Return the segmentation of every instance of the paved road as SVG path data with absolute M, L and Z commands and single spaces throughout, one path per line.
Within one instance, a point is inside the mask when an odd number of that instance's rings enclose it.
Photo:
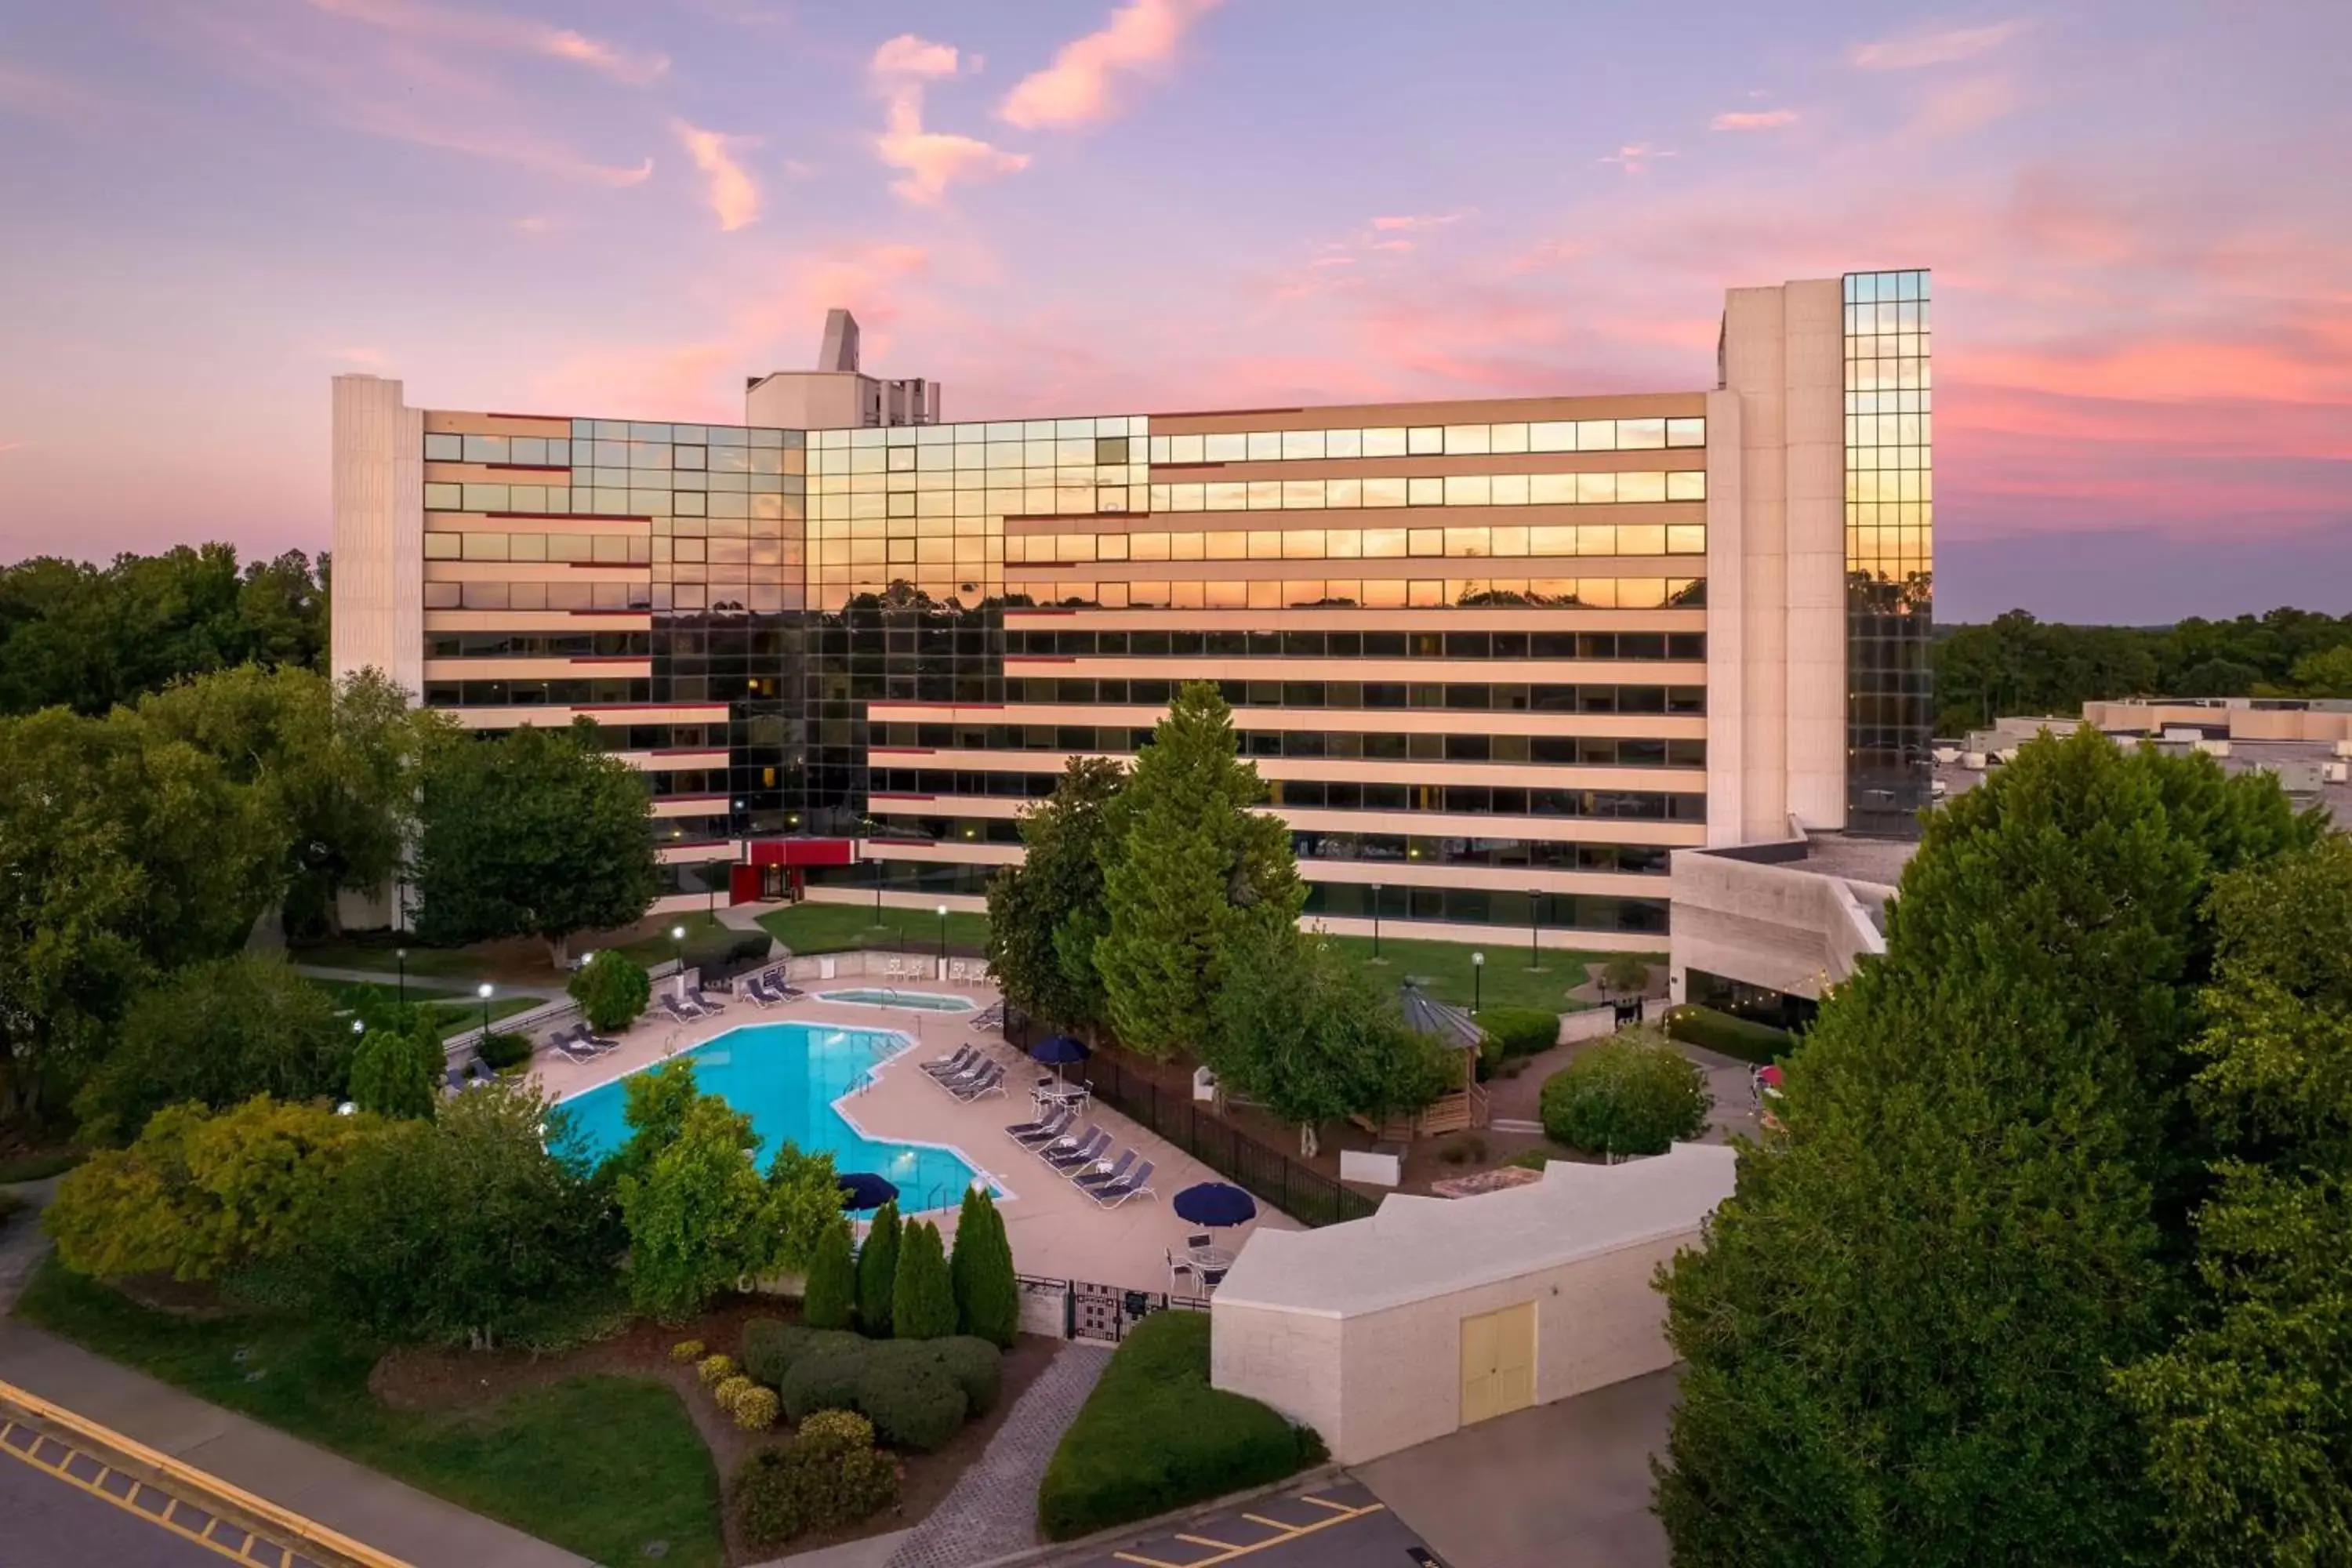
M 282 1548 L 248 1539 L 241 1530 L 127 1477 L 107 1477 L 93 1459 L 72 1457 L 53 1444 L 14 1435 L 0 1446 L 0 1520 L 7 1521 L 0 1544 L 0 1562 L 11 1568 L 80 1568 L 101 1563 L 112 1568 L 216 1568 L 225 1559 L 249 1564 L 286 1563 Z M 44 1460 L 59 1465 L 108 1494 L 101 1497 L 49 1469 Z M 158 1520 L 167 1514 L 179 1528 Z
M 1254 1568 L 1420 1568 L 1434 1563 L 1416 1536 L 1364 1486 L 1342 1481 L 1307 1492 L 1262 1499 L 1236 1510 L 1188 1524 L 1181 1531 L 1144 1538 L 1081 1562 L 1076 1568 L 1214 1568 L 1233 1563 Z

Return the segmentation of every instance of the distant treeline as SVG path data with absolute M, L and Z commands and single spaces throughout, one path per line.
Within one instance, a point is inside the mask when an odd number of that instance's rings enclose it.
M 1933 649 L 1939 733 L 1952 736 L 2005 715 L 2075 713 L 2085 701 L 2146 695 L 2185 697 L 2300 696 L 2352 698 L 2352 618 L 2284 608 L 2221 622 L 2190 617 L 2167 628 L 2044 624 L 2024 611 L 2011 611 L 1987 624 L 1940 627 Z
M 103 566 L 57 557 L 37 557 L 0 569 L 0 714 L 21 714 L 57 705 L 95 716 L 189 676 L 246 665 L 323 669 L 328 649 L 328 559 L 293 552 L 240 567 L 234 546 L 178 546 L 155 556 L 123 554 Z

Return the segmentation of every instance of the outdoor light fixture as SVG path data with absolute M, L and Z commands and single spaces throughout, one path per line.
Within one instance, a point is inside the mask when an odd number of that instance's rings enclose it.
M 1538 931 L 1539 920 L 1541 890 L 1538 889 L 1529 889 L 1530 905 L 1529 921 L 1530 932 L 1530 957 L 1529 969 L 1533 971 L 1540 968 L 1538 948 Z
M 366 1028 L 366 1025 L 363 1019 L 354 1018 L 352 1026 L 352 1031 L 355 1036 L 363 1035 Z
M 1484 952 L 1473 952 L 1471 957 L 1474 972 L 1474 1014 L 1483 1009 L 1483 969 L 1486 962 Z
M 397 967 L 399 1001 L 404 1005 L 404 975 L 406 951 L 404 946 L 394 949 Z
M 1381 934 L 1380 926 L 1381 885 L 1373 883 L 1370 889 L 1371 897 L 1372 942 L 1372 960 L 1379 963 L 1381 948 Z
M 950 909 L 943 902 L 937 906 L 936 912 L 940 921 L 940 953 L 944 973 L 944 967 L 948 955 L 948 932 L 947 922 Z
M 490 1030 L 490 1001 L 494 988 L 491 983 L 484 982 L 478 986 L 478 994 L 482 1001 L 483 1010 L 482 1036 L 486 1042 Z

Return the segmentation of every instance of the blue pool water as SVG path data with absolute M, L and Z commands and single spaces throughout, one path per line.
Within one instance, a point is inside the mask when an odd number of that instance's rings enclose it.
M 878 988 L 865 988 L 823 992 L 819 999 L 828 1002 L 898 1007 L 936 1012 L 971 1012 L 977 1009 L 977 1004 L 966 998 L 950 994 Z
M 836 1171 L 880 1173 L 898 1187 L 904 1211 L 955 1206 L 976 1172 L 950 1150 L 873 1141 L 861 1136 L 832 1104 L 851 1091 L 866 1070 L 908 1047 L 908 1041 L 895 1033 L 803 1023 L 778 1022 L 738 1027 L 681 1054 L 694 1063 L 698 1086 L 750 1116 L 762 1144 L 757 1155 L 763 1169 L 782 1140 L 833 1155 Z M 579 1149 L 597 1161 L 626 1141 L 624 1082 L 615 1079 L 563 1100 Z

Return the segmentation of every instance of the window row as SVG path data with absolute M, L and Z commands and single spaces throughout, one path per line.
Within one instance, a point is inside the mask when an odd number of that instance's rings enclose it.
M 1529 929 L 1635 932 L 1664 936 L 1669 927 L 1668 900 L 1580 894 L 1522 893 L 1469 889 L 1388 889 L 1382 900 L 1382 917 L 1495 927 L 1497 945 L 1523 940 Z M 1309 882 L 1305 917 L 1370 918 L 1370 889 L 1355 883 Z
M 887 517 L 945 517 L 1001 519 L 1005 517 L 1115 515 L 1143 512 L 1150 507 L 1150 487 L 1141 484 L 1099 487 L 1089 484 L 902 491 L 872 490 L 840 493 L 814 489 L 807 497 L 808 514 L 813 521 L 860 521 Z
M 796 449 L 804 446 L 803 432 L 764 427 L 750 427 L 575 418 L 570 422 L 572 438 L 740 446 L 769 448 Z
M 1425 812 L 1452 814 L 1698 823 L 1706 821 L 1705 794 L 1567 788 L 1278 780 L 1267 782 L 1273 808 Z M 872 795 L 981 798 L 1041 798 L 1051 794 L 1059 774 L 875 766 L 868 770 Z
M 1149 486 L 1149 510 L 1154 513 L 1251 510 L 1544 505 L 1596 505 L 1706 500 L 1704 469 L 1583 473 L 1158 483 Z
M 425 657 L 437 659 L 554 657 L 583 658 L 652 657 L 652 634 L 646 630 L 569 633 L 527 633 L 481 632 L 429 634 L 425 640 Z
M 643 535 L 540 533 L 469 531 L 427 531 L 423 538 L 425 560 L 578 563 L 625 565 L 650 563 L 652 540 Z
M 1157 436 L 1150 439 L 1149 460 L 1156 464 L 1246 461 L 1346 459 L 1391 457 L 1486 455 L 1496 453 L 1606 451 L 1705 447 L 1704 417 L 1580 420 Z
M 1636 767 L 1705 767 L 1704 740 L 1469 734 L 1403 734 L 1391 731 L 1244 731 L 1239 741 L 1242 754 L 1252 758 L 1366 760 Z M 944 726 L 894 722 L 876 725 L 873 745 L 948 751 L 1028 751 L 1117 755 L 1137 753 L 1150 742 L 1150 728 L 1075 725 Z
M 985 442 L 1090 439 L 1142 437 L 1149 434 L 1148 416 L 1110 416 L 1035 419 L 821 430 L 807 433 L 811 449 L 954 446 Z
M 1082 563 L 1097 561 L 1318 560 L 1433 558 L 1493 558 L 1704 554 L 1706 547 L 1705 524 L 1600 524 L 1527 527 L 1481 525 L 1421 528 L 1237 530 L 1198 532 L 1008 533 L 1004 559 L 1014 563 Z
M 428 706 L 450 708 L 454 707 L 642 703 L 651 700 L 652 681 L 643 678 L 597 678 L 538 680 L 494 680 L 426 681 L 424 700 Z
M 425 435 L 424 456 L 427 461 L 546 468 L 598 468 L 621 472 L 683 471 L 749 474 L 799 473 L 803 466 L 797 446 L 788 451 L 778 446 L 754 446 L 747 441 L 677 443 L 615 438 L 573 439 L 436 433 Z
M 1201 658 L 1702 660 L 1706 656 L 1705 633 L 1539 631 L 1536 632 L 1364 632 L 1210 630 L 1128 631 L 1052 631 L 1012 629 L 1003 634 L 1007 657 L 1072 657 Z
M 1293 851 L 1299 860 L 1398 863 L 1664 876 L 1670 871 L 1671 848 L 1663 846 L 1596 844 L 1533 839 L 1361 834 L 1302 830 L 1293 832 Z M 1383 899 L 1406 896 L 1407 889 L 1383 889 Z M 1395 912 L 1384 907 L 1383 916 Z
M 1007 438 L 816 451 L 809 458 L 809 472 L 835 481 L 843 477 L 883 474 L 975 475 L 991 471 L 1052 469 L 1089 471 L 1100 467 L 1143 466 L 1143 444 L 1121 437 Z M 1127 482 L 1123 473 L 1116 482 Z
M 1144 580 L 1089 583 L 1007 576 L 1004 585 L 1006 604 L 1012 607 L 1223 609 L 1470 607 L 1619 608 L 1699 607 L 1705 605 L 1705 578 L 1603 577 L 1512 579 L 1464 578 L 1422 579 Z
M 426 581 L 423 585 L 425 609 L 446 609 L 540 611 L 614 611 L 644 610 L 653 606 L 650 585 L 641 582 L 460 583 Z
M 1528 683 L 1459 683 L 1251 680 L 1227 679 L 1214 682 L 1231 707 L 1365 710 L 1393 709 L 1644 714 L 1700 715 L 1706 711 L 1705 686 Z M 1027 678 L 1006 679 L 1008 700 L 1035 704 L 1101 704 L 1165 706 L 1182 681 Z
M 803 496 L 785 490 L 787 480 L 774 477 L 751 476 L 722 491 L 714 486 L 712 491 L 576 487 L 546 487 L 496 483 L 428 481 L 424 487 L 424 509 L 428 512 L 514 513 L 522 515 L 658 517 L 747 516 L 801 519 L 806 509 Z

